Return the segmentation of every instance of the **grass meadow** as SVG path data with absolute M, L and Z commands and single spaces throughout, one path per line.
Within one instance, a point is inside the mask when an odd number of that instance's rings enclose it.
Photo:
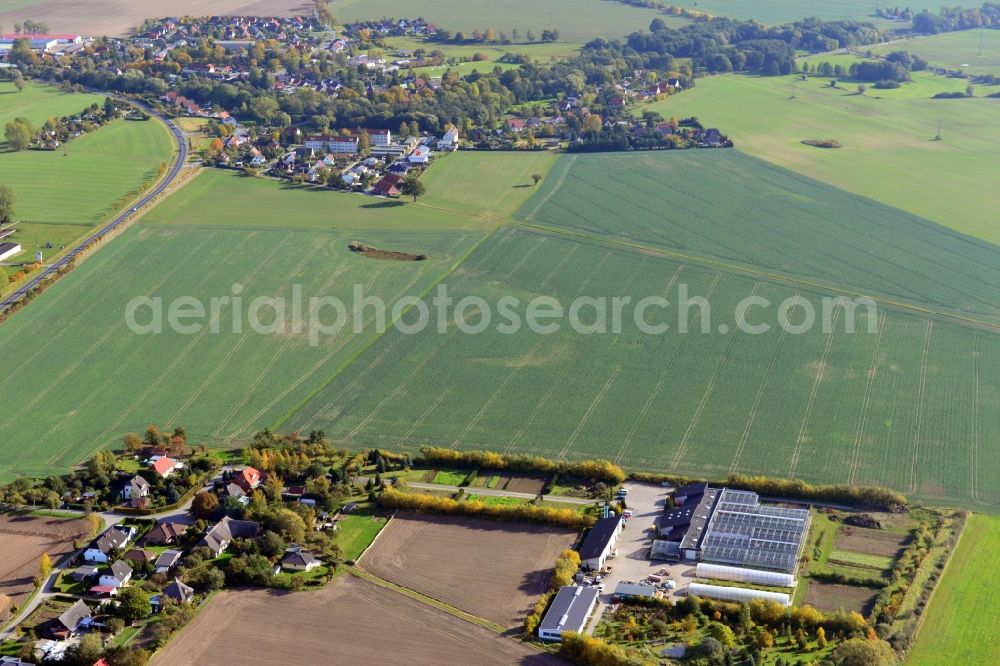
M 698 116 L 707 126 L 718 127 L 731 137 L 739 150 L 823 182 L 887 204 L 994 243 L 1000 243 L 1000 230 L 990 193 L 1000 177 L 1000 137 L 992 130 L 1000 119 L 1000 106 L 992 99 L 937 100 L 926 98 L 873 98 L 886 91 L 871 91 L 865 96 L 827 86 L 827 80 L 813 77 L 796 85 L 796 99 L 790 99 L 793 77 L 759 77 L 747 75 L 725 75 L 701 78 L 695 88 L 648 107 L 667 116 Z M 844 147 L 840 149 L 820 149 L 801 144 L 804 139 L 837 139 Z M 942 141 L 934 141 L 940 121 Z
M 220 333 L 179 334 L 139 335 L 128 330 L 124 317 L 125 303 L 138 296 L 162 297 L 165 304 L 182 295 L 203 299 L 232 295 L 232 284 L 241 283 L 247 304 L 254 296 L 291 296 L 293 283 L 301 285 L 304 297 L 337 295 L 350 304 L 354 284 L 363 284 L 366 295 L 381 295 L 391 302 L 403 295 L 420 294 L 458 263 L 483 235 L 459 216 L 451 229 L 441 211 L 432 211 L 437 229 L 416 231 L 404 228 L 408 221 L 419 225 L 419 217 L 400 217 L 394 225 L 384 211 L 377 229 L 368 210 L 336 203 L 371 202 L 367 198 L 282 188 L 268 181 L 212 172 L 187 185 L 184 197 L 173 197 L 34 302 L 29 312 L 12 317 L 0 329 L 0 354 L 11 360 L 0 374 L 0 385 L 7 387 L 0 423 L 0 441 L 19 452 L 4 457 L 0 478 L 8 479 L 17 474 L 45 475 L 71 466 L 148 423 L 184 425 L 195 441 L 223 442 L 244 436 L 281 419 L 378 337 L 368 312 L 362 334 L 349 327 L 311 347 L 305 333 L 290 329 L 272 336 L 234 330 L 232 310 L 221 312 Z M 348 252 L 351 239 L 386 248 L 428 253 L 426 262 L 379 262 Z M 30 391 L 17 388 L 26 377 L 45 377 L 45 384 Z M 265 313 L 259 320 L 272 322 L 274 315 Z
M 748 20 L 754 19 L 767 25 L 778 25 L 809 17 L 817 17 L 824 20 L 844 20 L 848 19 L 872 22 L 884 29 L 898 24 L 876 17 L 875 12 L 878 2 L 869 0 L 779 0 L 681 0 L 669 4 L 674 4 L 719 16 L 726 16 Z M 927 7 L 936 12 L 939 7 L 949 5 L 942 0 L 930 0 L 919 5 L 921 9 Z
M 527 222 L 561 230 L 712 259 L 772 275 L 788 276 L 808 286 L 825 286 L 913 304 L 920 308 L 953 313 L 993 323 L 1000 322 L 1000 249 L 899 210 L 875 203 L 732 150 L 562 156 L 520 214 Z
M 752 293 L 777 302 L 794 295 L 817 296 L 807 290 L 596 241 L 505 226 L 478 248 L 446 282 L 455 300 L 474 294 L 492 303 L 502 295 L 514 295 L 524 302 L 538 294 L 554 295 L 565 304 L 578 295 L 639 297 L 661 294 L 675 302 L 678 284 L 687 284 L 691 293 L 711 298 L 713 316 L 709 333 L 646 335 L 626 326 L 624 335 L 581 335 L 564 326 L 552 335 L 487 333 L 469 336 L 452 325 L 444 335 L 431 330 L 410 337 L 390 331 L 279 427 L 289 430 L 323 429 L 330 437 L 351 445 L 413 450 L 427 444 L 465 449 L 489 449 L 575 459 L 606 456 L 630 468 L 651 468 L 718 477 L 735 470 L 823 482 L 878 483 L 938 501 L 1000 503 L 1000 485 L 993 481 L 1000 441 L 989 406 L 1000 394 L 979 378 L 1000 371 L 1000 336 L 922 317 L 883 309 L 876 333 L 782 334 L 776 328 L 764 335 L 721 334 L 716 327 L 730 321 L 738 301 Z M 466 313 L 465 322 L 478 323 L 480 315 Z
M 1000 545 L 1000 516 L 972 515 L 962 535 L 959 544 L 933 594 L 914 646 L 907 656 L 906 663 L 913 666 L 947 666 L 960 663 L 973 664 L 994 663 L 1000 651 L 1000 635 L 995 631 L 1000 622 L 1000 610 L 995 583 L 996 553 Z
M 988 29 L 959 31 L 895 41 L 889 44 L 866 47 L 875 53 L 884 54 L 898 50 L 905 50 L 923 57 L 932 65 L 951 70 L 962 70 L 971 75 L 1000 74 L 1000 31 Z
M 12 239 L 22 245 L 25 252 L 9 259 L 14 262 L 32 259 L 36 250 L 41 250 L 47 258 L 85 235 L 120 209 L 123 197 L 138 190 L 144 181 L 157 179 L 159 166 L 170 161 L 174 145 L 166 128 L 156 120 L 145 121 L 118 121 L 69 142 L 59 151 L 0 152 L 0 181 L 12 188 L 16 198 L 15 213 L 19 229 Z M 48 117 L 68 115 L 81 111 L 95 101 L 102 102 L 103 96 L 64 93 L 54 88 L 29 84 L 22 93 L 0 91 L 0 123 L 5 123 L 14 117 L 24 116 L 39 124 Z M 0 90 L 13 89 L 13 84 L 2 83 Z
M 523 37 L 530 30 L 538 37 L 544 29 L 557 28 L 560 32 L 560 41 L 580 45 L 598 37 L 617 38 L 648 27 L 653 19 L 659 17 L 672 24 L 683 25 L 687 20 L 666 16 L 653 9 L 639 8 L 606 0 L 465 0 L 409 0 L 403 13 L 397 0 L 343 0 L 334 8 L 338 19 L 344 22 L 404 14 L 408 17 L 422 16 L 437 26 L 452 31 L 465 31 L 469 36 L 476 29 L 484 32 L 489 28 L 509 34 L 517 27 Z

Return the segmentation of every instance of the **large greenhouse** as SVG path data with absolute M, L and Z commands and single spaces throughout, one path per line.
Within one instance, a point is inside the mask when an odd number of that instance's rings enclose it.
M 785 587 L 794 588 L 796 584 L 796 579 L 793 575 L 786 573 L 713 564 L 701 562 L 696 566 L 696 574 L 697 578 L 723 580 L 778 587 Z
M 689 593 L 694 596 L 717 599 L 725 601 L 740 602 L 755 600 L 774 601 L 787 607 L 791 605 L 791 598 L 788 594 L 736 587 L 729 587 L 692 583 L 689 587 Z

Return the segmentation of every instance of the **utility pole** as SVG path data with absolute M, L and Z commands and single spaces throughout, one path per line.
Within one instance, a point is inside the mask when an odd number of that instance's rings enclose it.
M 937 129 L 937 133 L 934 140 L 936 141 L 940 141 L 942 140 L 941 129 L 941 122 L 939 119 Z

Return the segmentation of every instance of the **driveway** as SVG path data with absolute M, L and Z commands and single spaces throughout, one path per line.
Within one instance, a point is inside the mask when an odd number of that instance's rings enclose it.
M 655 485 L 632 482 L 626 482 L 623 487 L 629 491 L 625 502 L 633 515 L 616 541 L 617 557 L 608 560 L 607 565 L 611 567 L 611 572 L 604 577 L 605 593 L 601 595 L 587 632 L 592 634 L 609 603 L 618 582 L 642 583 L 647 577 L 666 569 L 668 576 L 676 582 L 677 587 L 668 593 L 675 599 L 678 593 L 685 593 L 689 584 L 694 581 L 694 566 L 687 564 L 670 564 L 660 561 L 649 560 L 648 556 L 654 535 L 656 519 L 663 513 L 669 489 Z

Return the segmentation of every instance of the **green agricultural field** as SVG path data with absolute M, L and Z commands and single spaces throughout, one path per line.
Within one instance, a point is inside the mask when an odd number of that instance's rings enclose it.
M 790 276 L 808 286 L 819 285 L 904 302 L 935 311 L 950 312 L 995 323 L 1000 319 L 1000 247 L 977 241 L 901 211 L 847 193 L 732 150 L 630 153 L 563 156 L 519 214 L 531 224 L 675 252 L 679 256 L 698 256 L 768 274 Z
M 683 25 L 686 20 L 667 16 L 653 9 L 638 8 L 607 0 L 456 0 L 410 0 L 403 6 L 396 0 L 340 0 L 334 9 L 339 20 L 346 22 L 389 16 L 423 17 L 437 26 L 453 31 L 465 31 L 470 37 L 473 30 L 484 32 L 490 28 L 510 34 L 516 27 L 523 37 L 530 30 L 538 37 L 544 29 L 557 28 L 560 32 L 560 41 L 582 44 L 598 37 L 621 37 L 634 31 L 646 29 L 654 18 L 662 18 L 669 23 Z
M 102 103 L 105 97 L 98 94 L 69 93 L 55 87 L 28 82 L 23 91 L 18 92 L 12 82 L 3 80 L 0 84 L 0 128 L 17 117 L 25 117 L 36 125 L 40 125 L 49 118 L 66 116 L 79 112 L 94 103 Z M 6 142 L 0 137 L 0 143 L 6 150 Z
M 441 155 L 422 177 L 428 194 L 419 201 L 420 205 L 459 211 L 487 218 L 509 219 L 532 194 L 535 188 L 531 175 L 536 174 L 545 177 L 556 161 L 556 156 L 549 151 L 526 152 L 487 152 L 460 151 L 447 155 Z
M 987 407 L 1000 397 L 1000 389 L 979 378 L 1000 373 L 1000 335 L 883 308 L 876 331 L 786 334 L 775 328 L 763 335 L 720 334 L 718 325 L 731 326 L 737 302 L 753 293 L 777 303 L 796 294 L 816 300 L 814 291 L 606 243 L 507 227 L 497 232 L 445 281 L 454 300 L 475 295 L 495 304 L 502 295 L 527 300 L 544 293 L 569 304 L 576 296 L 664 296 L 676 303 L 680 284 L 712 301 L 706 334 L 694 311 L 691 334 L 643 335 L 626 322 L 622 334 L 582 335 L 565 326 L 546 336 L 525 330 L 510 336 L 492 326 L 479 336 L 461 332 L 452 319 L 445 335 L 431 329 L 410 337 L 390 331 L 287 420 L 274 425 L 284 430 L 320 429 L 346 445 L 413 450 L 427 444 L 465 449 L 489 449 L 575 459 L 607 456 L 628 467 L 660 469 L 719 477 L 736 470 L 829 483 L 846 482 L 886 485 L 936 501 L 1000 503 L 1000 484 L 995 481 L 1000 438 L 996 411 Z M 466 310 L 461 320 L 468 326 L 481 322 L 481 315 Z
M 1000 605 L 997 601 L 995 580 L 996 552 L 1000 545 L 1000 517 L 994 516 L 974 515 L 970 518 L 948 567 L 937 585 L 925 614 L 915 645 L 907 657 L 906 664 L 914 666 L 949 666 L 953 664 L 980 664 L 995 663 L 996 655 L 1000 653 L 1000 636 L 995 629 L 1000 623 Z
M 735 141 L 737 149 L 842 189 L 871 198 L 1000 245 L 1000 230 L 991 193 L 1000 175 L 1000 137 L 992 130 L 1000 120 L 1000 105 L 993 99 L 936 100 L 930 99 L 874 99 L 874 95 L 893 91 L 873 91 L 864 96 L 828 87 L 824 79 L 813 78 L 796 86 L 796 99 L 790 98 L 793 77 L 760 77 L 744 75 L 725 75 L 699 79 L 697 87 L 649 107 L 667 116 L 697 116 L 707 125 L 720 128 Z M 840 149 L 820 149 L 801 144 L 802 140 L 836 138 L 844 147 Z M 934 141 L 940 122 L 943 141 Z
M 304 298 L 336 295 L 352 307 L 355 283 L 369 296 L 382 296 L 391 304 L 404 295 L 420 295 L 460 261 L 483 235 L 470 227 L 467 219 L 432 210 L 437 230 L 410 231 L 405 224 L 420 225 L 421 214 L 394 217 L 382 209 L 382 229 L 367 209 L 337 205 L 348 199 L 370 203 L 368 198 L 281 188 L 272 182 L 224 174 L 202 176 L 185 188 L 185 197 L 170 200 L 40 297 L 29 309 L 0 325 L 0 354 L 9 359 L 0 376 L 5 391 L 0 436 L 6 454 L 0 475 L 3 480 L 20 474 L 44 476 L 65 469 L 149 423 L 186 427 L 193 441 L 232 442 L 281 419 L 378 337 L 374 309 L 362 312 L 363 330 L 356 333 L 353 320 L 338 333 L 322 336 L 311 346 L 307 329 L 295 329 L 291 300 L 284 313 L 285 329 L 266 336 L 250 330 L 251 300 L 259 296 L 291 297 L 299 284 Z M 218 334 L 206 326 L 197 334 L 182 334 L 165 327 L 163 334 L 142 335 L 129 331 L 124 314 L 127 302 L 138 296 L 161 297 L 166 305 L 181 296 L 198 298 L 207 307 L 211 297 L 232 296 L 234 283 L 243 286 L 242 330 L 235 327 L 232 309 L 220 310 Z M 430 260 L 423 262 L 378 261 L 350 253 L 346 244 L 355 239 L 377 247 L 428 253 Z M 274 311 L 267 308 L 254 317 L 262 323 L 277 321 Z M 19 390 L 26 378 L 37 378 L 34 390 Z
M 467 76 L 477 72 L 482 74 L 494 71 L 494 69 L 499 68 L 504 71 L 517 68 L 519 65 L 511 63 L 502 63 L 486 61 L 481 61 L 477 62 L 463 62 L 452 65 L 429 66 L 414 68 L 407 72 L 414 75 L 432 79 L 441 79 L 447 72 L 451 71 L 455 73 L 459 76 Z
M 84 236 L 124 206 L 123 198 L 156 179 L 160 165 L 169 163 L 174 145 L 165 127 L 156 120 L 139 122 L 119 121 L 69 142 L 61 151 L 0 152 L 0 181 L 12 188 L 16 198 L 15 215 L 20 230 L 11 238 L 22 245 L 25 251 L 9 260 L 16 262 L 32 259 L 38 249 L 48 258 Z M 19 94 L 10 83 L 0 83 L 0 125 L 23 115 L 39 125 L 48 117 L 68 115 L 79 112 L 91 104 L 104 100 L 100 95 L 66 93 L 52 87 L 30 84 Z
M 415 51 L 422 49 L 429 54 L 434 51 L 441 51 L 446 58 L 472 59 L 476 54 L 485 54 L 490 62 L 495 61 L 508 53 L 528 56 L 538 62 L 546 62 L 575 55 L 579 50 L 578 46 L 564 42 L 492 44 L 448 44 L 403 37 L 391 37 L 385 39 L 386 44 L 391 48 Z
M 898 50 L 905 50 L 923 57 L 932 65 L 950 70 L 962 70 L 971 75 L 1000 74 L 1000 31 L 988 29 L 959 31 L 895 41 L 889 44 L 867 47 L 873 52 L 883 54 Z

